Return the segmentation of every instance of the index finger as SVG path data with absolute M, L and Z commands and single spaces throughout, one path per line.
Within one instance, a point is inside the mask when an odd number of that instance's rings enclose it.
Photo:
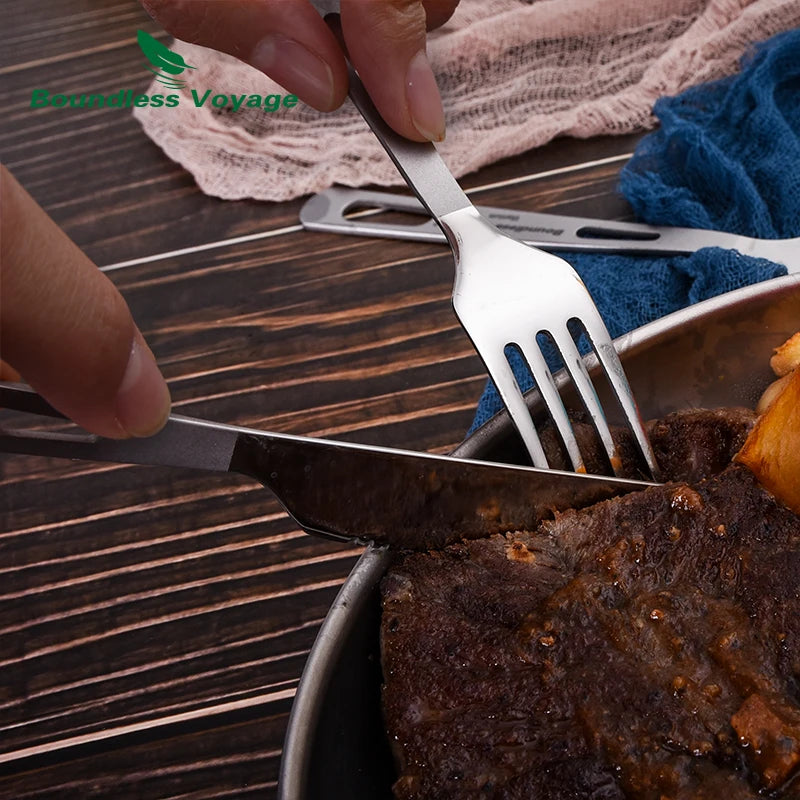
M 421 0 L 341 0 L 342 31 L 351 59 L 380 114 L 393 129 L 410 139 L 421 141 L 442 141 L 445 135 L 445 120 L 440 93 L 426 53 L 426 30 L 444 22 L 456 7 L 458 0 L 438 0 L 425 3 Z
M 309 105 L 321 111 L 331 111 L 341 105 L 347 95 L 348 79 L 344 56 L 335 38 L 318 13 L 307 0 L 140 0 L 148 13 L 166 30 L 178 39 L 227 53 L 260 70 Z

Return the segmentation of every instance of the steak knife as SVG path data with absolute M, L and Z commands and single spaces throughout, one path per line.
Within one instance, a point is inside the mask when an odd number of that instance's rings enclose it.
M 168 466 L 240 473 L 259 481 L 273 492 L 292 518 L 307 532 L 340 541 L 367 542 L 409 549 L 434 549 L 459 540 L 535 526 L 556 511 L 585 505 L 653 485 L 647 482 L 515 466 L 410 451 L 260 431 L 171 414 L 163 430 L 150 438 L 117 440 L 76 432 L 0 428 L 0 451 L 81 460 Z M 0 384 L 0 407 L 48 417 L 64 417 L 33 391 L 19 384 Z

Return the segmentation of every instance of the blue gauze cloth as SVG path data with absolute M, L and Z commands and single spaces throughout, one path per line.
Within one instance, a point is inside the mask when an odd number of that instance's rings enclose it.
M 630 162 L 622 170 L 619 187 L 639 219 L 648 223 L 720 230 L 767 238 L 800 236 L 800 28 L 771 38 L 743 57 L 739 74 L 690 89 L 676 97 L 660 99 L 653 108 L 661 127 L 641 140 Z M 652 257 L 574 253 L 562 254 L 582 276 L 613 338 L 681 308 L 734 289 L 786 274 L 786 268 L 764 259 L 742 256 L 731 250 L 707 247 L 687 256 Z M 480 400 L 470 433 L 502 409 L 502 402 L 490 381 Z M 526 392 L 534 383 L 520 355 L 508 348 L 508 356 L 520 385 Z M 552 351 L 548 358 L 552 370 L 562 366 Z

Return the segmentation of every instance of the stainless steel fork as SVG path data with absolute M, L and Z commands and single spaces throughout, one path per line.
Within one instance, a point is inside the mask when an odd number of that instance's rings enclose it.
M 395 133 L 381 118 L 356 73 L 351 68 L 349 96 L 396 165 L 405 180 L 444 232 L 455 256 L 456 275 L 452 298 L 455 312 L 482 359 L 536 467 L 544 468 L 549 465 L 529 411 L 506 355 L 507 347 L 516 348 L 526 361 L 575 471 L 587 471 L 570 421 L 537 339 L 543 335 L 555 345 L 606 451 L 613 472 L 617 475 L 622 464 L 605 414 L 569 326 L 577 323 L 587 336 L 606 375 L 654 480 L 659 480 L 658 467 L 631 390 L 609 334 L 583 282 L 570 265 L 561 258 L 530 247 L 502 233 L 475 208 L 444 163 L 433 144 L 412 142 Z

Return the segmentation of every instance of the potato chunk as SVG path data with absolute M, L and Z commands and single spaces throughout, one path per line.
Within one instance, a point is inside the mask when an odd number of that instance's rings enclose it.
M 763 414 L 772 403 L 781 393 L 791 379 L 791 374 L 787 374 L 771 383 L 764 392 L 759 400 L 755 410 L 758 415 Z
M 734 460 L 747 466 L 755 475 L 761 484 L 765 488 L 794 512 L 800 514 L 800 369 L 795 369 L 779 393 L 759 418 L 740 451 Z
M 783 344 L 775 350 L 770 362 L 770 366 L 778 377 L 785 376 L 800 365 L 800 331 L 791 337 Z

